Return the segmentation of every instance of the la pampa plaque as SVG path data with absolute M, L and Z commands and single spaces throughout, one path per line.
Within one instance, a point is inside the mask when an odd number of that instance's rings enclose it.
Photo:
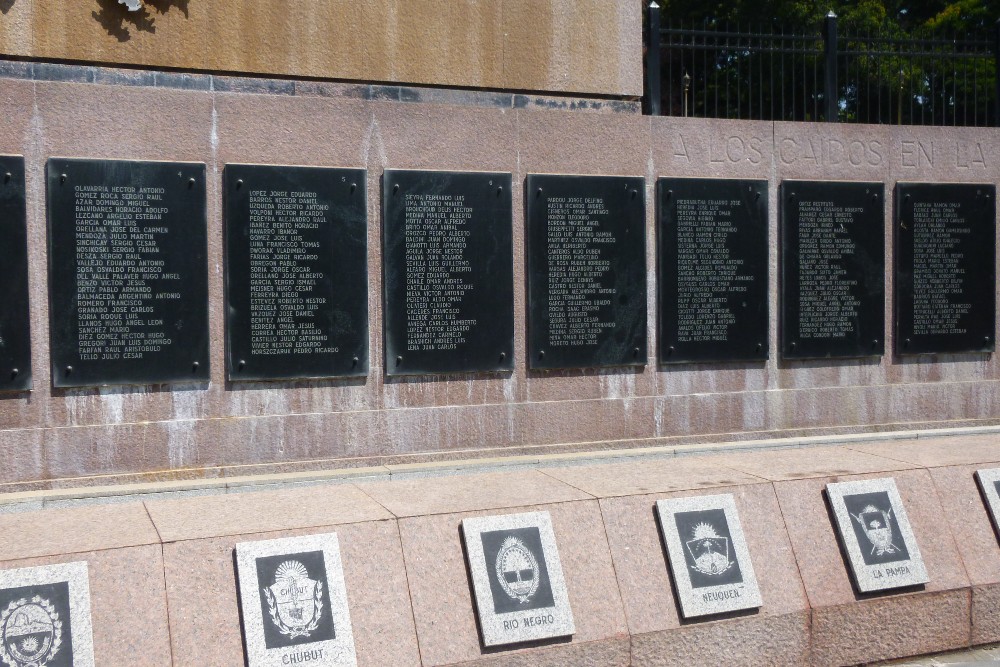
M 892 478 L 884 478 L 827 484 L 826 492 L 835 520 L 835 526 L 849 563 L 851 574 L 859 592 L 864 593 L 918 585 L 929 581 L 926 569 L 895 482 Z
M 94 667 L 93 644 L 90 610 L 88 571 L 85 561 L 65 564 L 0 571 L 0 665 L 7 667 Z
M 672 576 L 683 616 L 689 618 L 762 607 L 762 600 L 745 539 L 740 523 L 733 494 L 679 498 L 657 501 L 656 508 L 665 543 Z
M 241 543 L 236 545 L 236 558 L 248 667 L 267 667 L 302 663 L 321 667 L 357 664 L 337 535 L 330 534 Z
M 521 514 L 464 519 L 461 526 L 470 567 L 483 644 L 488 647 L 572 635 L 575 629 L 550 517 L 547 511 Z

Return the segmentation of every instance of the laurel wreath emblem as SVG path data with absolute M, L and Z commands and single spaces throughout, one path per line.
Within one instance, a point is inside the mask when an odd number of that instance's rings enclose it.
M 272 592 L 267 588 L 263 588 L 268 605 L 270 615 L 273 622 L 282 634 L 289 636 L 292 640 L 298 637 L 309 637 L 313 631 L 317 630 L 322 614 L 322 581 L 317 581 L 315 586 L 313 599 L 314 609 L 314 613 L 312 621 L 305 627 L 298 630 L 287 625 L 282 621 L 278 613 L 276 601 Z
M 45 657 L 36 662 L 28 663 L 33 667 L 44 667 L 58 652 L 62 643 L 62 622 L 58 614 L 48 600 L 37 595 L 30 598 L 30 602 L 39 606 L 48 614 L 53 626 L 52 636 L 53 634 L 52 644 Z M 10 603 L 0 615 L 0 628 L 3 632 L 4 641 L 0 641 L 0 660 L 11 667 L 27 667 L 27 663 L 22 663 L 12 656 L 8 650 L 6 640 L 6 625 L 12 613 L 17 609 L 29 603 L 29 598 L 21 598 Z
M 533 595 L 537 592 L 540 582 L 538 561 L 532 552 L 516 537 L 510 535 L 502 544 L 495 562 L 495 573 L 502 588 L 507 595 L 523 604 L 528 602 Z M 530 567 L 534 574 L 529 591 L 523 594 L 515 591 L 507 581 L 504 575 L 503 565 L 506 555 L 512 551 L 518 551 L 528 562 Z

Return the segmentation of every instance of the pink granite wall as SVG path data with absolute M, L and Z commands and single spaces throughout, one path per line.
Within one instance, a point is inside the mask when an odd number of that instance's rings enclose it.
M 990 355 L 946 355 L 914 359 L 784 362 L 777 360 L 777 185 L 782 178 L 883 180 L 886 184 L 887 294 L 891 294 L 891 192 L 896 180 L 997 182 L 1000 139 L 993 130 L 735 122 L 646 117 L 631 113 L 549 110 L 541 103 L 420 103 L 352 97 L 350 89 L 321 83 L 193 79 L 190 86 L 137 85 L 125 71 L 117 83 L 0 78 L 0 153 L 26 157 L 34 392 L 0 397 L 0 484 L 50 484 L 59 479 L 108 476 L 122 482 L 152 473 L 164 476 L 217 476 L 275 469 L 381 464 L 400 461 L 800 435 L 1000 423 L 999 362 Z M 528 373 L 525 369 L 524 223 L 521 181 L 534 172 L 645 176 L 647 184 L 647 248 L 655 248 L 653 184 L 658 176 L 751 177 L 770 180 L 770 362 L 757 364 L 711 364 L 656 367 L 655 258 L 647 254 L 651 361 L 642 371 L 617 370 Z M 207 163 L 211 364 L 210 384 L 53 390 L 49 378 L 44 165 L 51 156 L 154 160 L 193 160 Z M 224 378 L 223 272 L 221 174 L 229 161 L 367 168 L 372 369 L 365 380 L 227 384 Z M 516 369 L 509 377 L 458 376 L 385 380 L 382 370 L 382 322 L 379 184 L 383 169 L 509 170 L 514 177 L 514 218 Z M 886 299 L 887 329 L 891 329 L 891 301 Z

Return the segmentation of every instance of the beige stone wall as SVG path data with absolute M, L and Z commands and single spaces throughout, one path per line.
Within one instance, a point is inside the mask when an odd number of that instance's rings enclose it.
M 8 56 L 136 65 L 155 67 L 511 90 L 639 97 L 642 93 L 642 64 L 641 3 L 634 0 L 317 0 L 302 2 L 263 0 L 147 0 L 144 11 L 130 13 L 115 0 L 4 0 L 0 5 L 0 54 Z

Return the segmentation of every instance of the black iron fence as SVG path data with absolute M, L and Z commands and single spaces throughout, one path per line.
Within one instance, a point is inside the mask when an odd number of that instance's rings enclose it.
M 769 28 L 707 24 L 697 25 L 661 24 L 660 10 L 652 2 L 647 16 L 646 107 L 650 114 L 715 118 L 844 122 L 914 125 L 1000 126 L 1000 70 L 1000 24 L 981 35 L 932 33 L 904 35 L 839 33 L 836 16 L 827 16 L 820 31 L 804 34 Z

